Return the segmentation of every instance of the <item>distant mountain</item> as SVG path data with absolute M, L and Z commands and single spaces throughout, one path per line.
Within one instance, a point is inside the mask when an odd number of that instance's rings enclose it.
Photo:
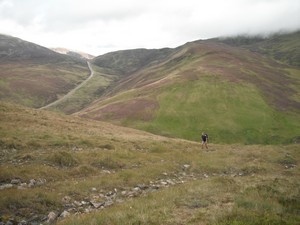
M 60 54 L 41 46 L 13 37 L 5 35 L 0 35 L 0 100 L 9 101 L 32 107 L 40 107 L 49 103 L 55 100 L 61 95 L 63 95 L 83 80 L 90 74 L 85 61 L 78 58 Z
M 151 50 L 133 50 L 110 53 L 94 58 L 94 63 L 122 73 L 123 77 L 115 84 L 106 90 L 100 99 L 78 114 L 92 119 L 103 120 L 152 132 L 158 134 L 183 138 L 193 140 L 199 140 L 199 134 L 203 129 L 212 134 L 215 142 L 222 142 L 231 143 L 235 142 L 252 143 L 289 143 L 299 139 L 300 103 L 300 71 L 296 66 L 275 61 L 270 49 L 289 49 L 292 43 L 299 43 L 298 35 L 291 34 L 284 37 L 276 37 L 276 40 L 282 40 L 278 44 L 268 39 L 251 41 L 248 48 L 240 44 L 227 43 L 218 39 L 191 42 L 177 48 L 164 50 L 162 55 L 155 54 L 148 60 L 147 56 L 152 54 Z M 263 52 L 257 51 L 253 47 L 263 43 L 274 43 Z M 300 54 L 296 45 L 294 51 L 286 51 L 287 59 L 293 58 Z
M 92 63 L 100 67 L 111 69 L 123 75 L 127 75 L 132 73 L 146 66 L 150 66 L 152 64 L 158 63 L 164 60 L 173 53 L 173 49 L 167 48 L 161 49 L 144 49 L 124 50 L 113 52 L 108 53 L 97 57 L 92 60 Z
M 87 53 L 71 50 L 64 48 L 52 48 L 50 49 L 58 53 L 63 54 L 64 54 L 76 57 L 81 59 L 90 60 L 94 58 L 95 56 L 92 55 Z
M 63 56 L 52 51 L 51 51 L 47 48 L 28 42 L 21 39 L 10 36 L 4 35 L 0 35 L 0 62 L 9 62 L 13 60 L 16 61 L 23 61 L 28 60 L 33 61 L 38 63 L 47 62 L 58 62 L 61 60 L 67 59 Z
M 201 40 L 187 43 L 176 48 L 123 50 L 102 55 L 90 60 L 95 73 L 92 79 L 73 94 L 52 109 L 97 120 L 101 120 L 136 128 L 162 135 L 199 141 L 201 130 L 209 133 L 211 142 L 220 143 L 271 144 L 281 143 L 282 144 L 300 142 L 300 69 L 297 63 L 299 52 L 299 36 L 297 32 L 265 38 L 241 37 L 222 39 Z M 89 71 L 85 60 L 67 55 L 59 54 L 46 48 L 12 37 L 0 36 L 0 99 L 38 108 L 60 98 L 88 77 Z

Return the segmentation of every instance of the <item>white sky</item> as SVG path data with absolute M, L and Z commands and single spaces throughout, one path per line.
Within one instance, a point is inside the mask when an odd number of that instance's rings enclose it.
M 270 32 L 300 30 L 300 0 L 166 0 L 0 0 L 0 33 L 10 35 L 48 47 L 62 47 L 86 52 L 97 56 L 104 53 L 117 50 L 139 48 L 153 48 L 176 47 L 190 41 L 215 37 L 242 34 L 266 34 Z

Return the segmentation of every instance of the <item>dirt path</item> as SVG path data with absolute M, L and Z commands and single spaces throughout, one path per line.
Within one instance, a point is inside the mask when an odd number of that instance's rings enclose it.
M 87 83 L 94 75 L 94 72 L 89 62 L 87 62 L 90 72 L 90 76 L 84 81 L 79 85 L 73 89 L 71 91 L 61 98 L 47 105 L 40 108 L 41 109 L 45 109 L 57 104 L 74 94 L 77 90 Z

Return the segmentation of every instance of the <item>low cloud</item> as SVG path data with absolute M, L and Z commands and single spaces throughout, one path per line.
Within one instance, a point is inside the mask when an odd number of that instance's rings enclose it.
M 169 0 L 87 0 L 53 0 L 49 1 L 31 0 L 0 0 L 0 33 L 5 33 L 11 35 L 49 47 L 63 47 L 85 51 L 97 55 L 114 50 L 144 47 L 149 48 L 174 47 L 193 40 L 246 33 L 251 34 L 265 34 L 282 30 L 291 31 L 300 29 L 300 0 L 212 0 L 208 1 L 196 0 L 173 1 Z

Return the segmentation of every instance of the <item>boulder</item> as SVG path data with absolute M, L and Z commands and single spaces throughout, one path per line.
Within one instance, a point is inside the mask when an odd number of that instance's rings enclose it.
M 4 184 L 0 186 L 0 190 L 11 188 L 13 187 L 13 184 Z
M 65 218 L 71 215 L 70 212 L 69 212 L 65 210 L 66 211 L 63 211 L 60 215 L 61 218 Z
M 17 185 L 21 183 L 21 180 L 19 179 L 12 179 L 11 182 L 11 184 Z
M 37 181 L 36 179 L 36 184 L 35 185 L 39 186 L 43 185 L 47 182 L 46 179 L 38 179 Z
M 35 179 L 31 179 L 29 182 L 28 187 L 30 187 L 30 188 L 36 185 L 36 180 Z
M 100 208 L 100 207 L 105 205 L 105 202 L 100 202 L 90 201 L 90 203 L 93 207 L 97 209 Z
M 57 214 L 54 212 L 50 212 L 48 215 L 47 223 L 51 223 L 50 224 L 55 222 L 55 221 L 57 218 Z

